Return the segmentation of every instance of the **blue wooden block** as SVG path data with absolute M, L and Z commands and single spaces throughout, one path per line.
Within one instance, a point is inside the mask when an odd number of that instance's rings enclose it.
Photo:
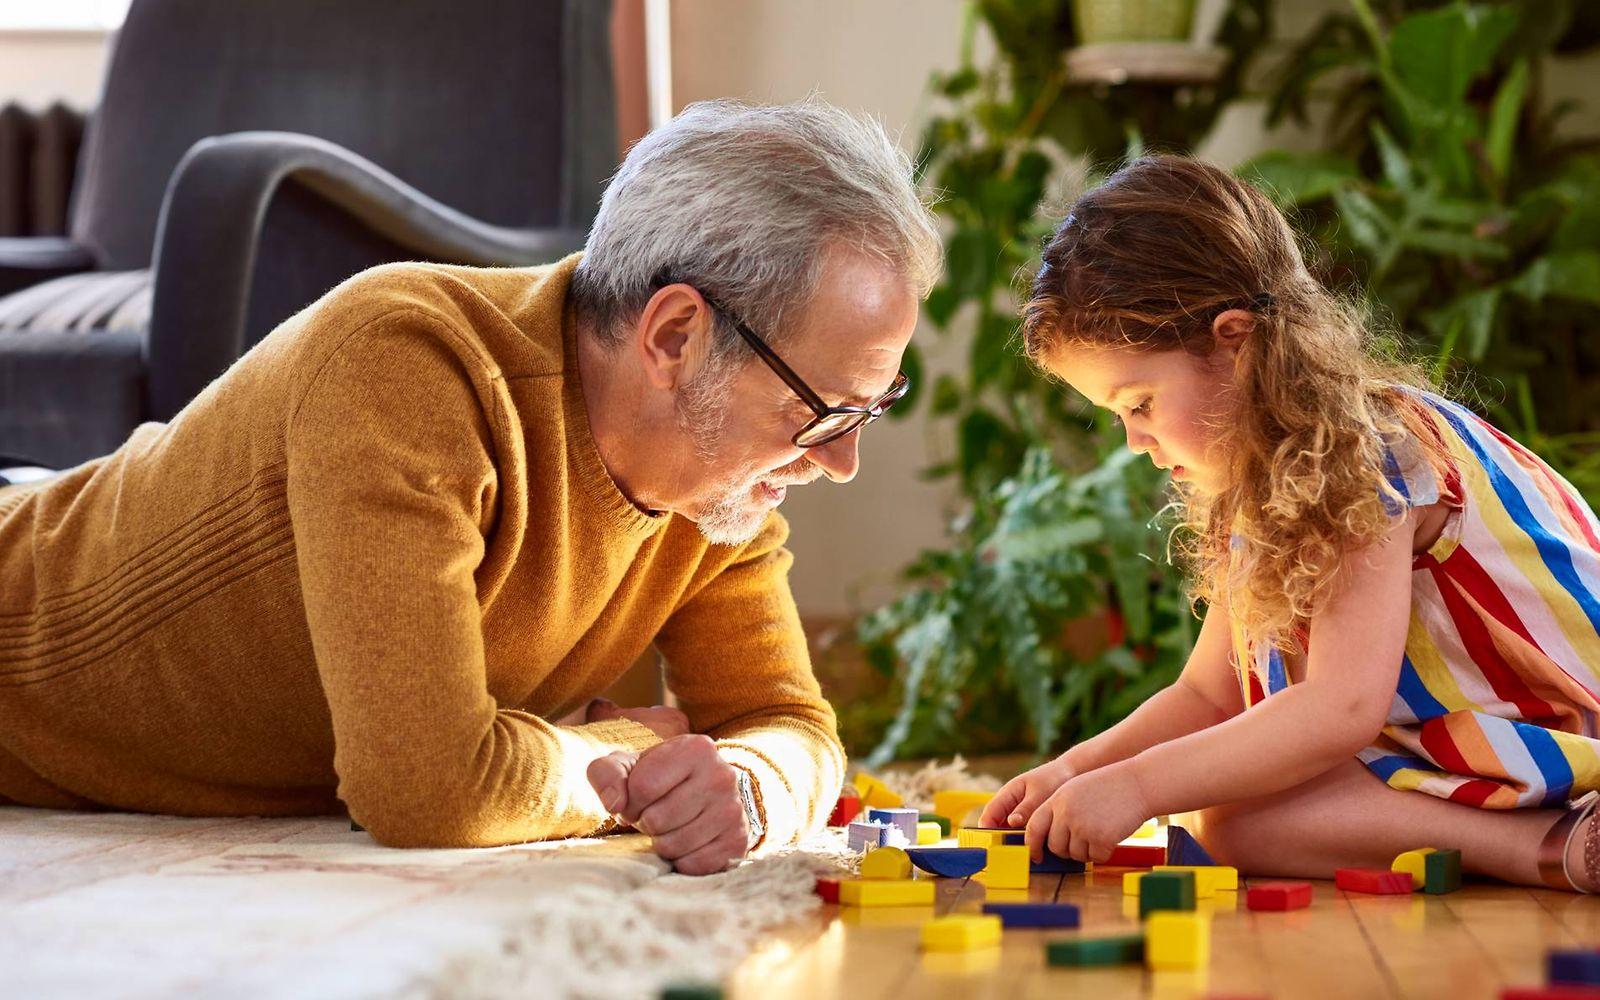
M 1004 927 L 1029 927 L 1074 928 L 1079 927 L 1080 917 L 1079 909 L 1076 905 L 1061 903 L 991 903 L 983 904 L 983 913 L 999 916 Z
M 917 809 L 910 808 L 871 808 L 868 813 L 867 820 L 897 827 L 906 838 L 908 844 L 916 845 L 917 833 L 917 825 L 920 815 Z
M 988 853 L 985 848 L 924 848 L 907 849 L 907 855 L 917 868 L 938 876 L 950 878 L 961 878 L 973 875 L 987 867 Z
M 1045 847 L 1040 861 L 1030 863 L 1030 872 L 1048 874 L 1080 874 L 1086 871 L 1086 863 L 1057 855 Z
M 1171 866 L 1215 866 L 1216 863 L 1200 844 L 1182 826 L 1167 826 L 1167 864 Z
M 1547 956 L 1547 981 L 1552 985 L 1576 985 L 1593 986 L 1600 985 L 1600 950 L 1564 950 L 1549 952 Z

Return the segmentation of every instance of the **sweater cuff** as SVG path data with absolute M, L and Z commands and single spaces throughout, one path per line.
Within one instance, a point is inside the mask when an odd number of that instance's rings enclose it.
M 562 727 L 601 748 L 603 754 L 618 750 L 642 752 L 662 742 L 659 736 L 650 728 L 633 720 L 620 718 L 609 720 Z

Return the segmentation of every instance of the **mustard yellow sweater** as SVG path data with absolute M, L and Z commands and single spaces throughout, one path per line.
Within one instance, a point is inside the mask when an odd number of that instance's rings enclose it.
M 686 519 L 641 513 L 609 478 L 590 435 L 564 303 L 576 256 L 551 267 L 490 269 L 415 264 L 385 265 L 350 279 L 274 331 L 168 424 L 143 424 L 120 450 L 43 484 L 0 489 L 0 801 L 59 808 L 98 807 L 191 815 L 286 815 L 347 811 L 382 843 L 399 846 L 481 846 L 594 833 L 608 820 L 584 773 L 592 758 L 657 742 L 649 729 L 625 720 L 569 727 L 551 724 L 605 688 L 654 642 L 694 729 L 716 737 L 725 759 L 753 774 L 771 845 L 787 841 L 822 819 L 843 777 L 834 716 L 815 682 L 787 581 L 786 525 L 776 514 L 745 547 L 709 546 Z

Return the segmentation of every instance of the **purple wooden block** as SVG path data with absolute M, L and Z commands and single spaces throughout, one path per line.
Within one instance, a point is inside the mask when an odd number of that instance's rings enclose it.
M 988 860 L 988 853 L 986 848 L 924 848 L 907 849 L 907 854 L 914 865 L 920 869 L 941 877 L 956 878 L 968 877 L 984 869 Z
M 1216 863 L 1205 850 L 1183 827 L 1170 825 L 1167 828 L 1167 864 L 1175 866 L 1214 866 Z
M 870 821 L 880 822 L 897 827 L 906 838 L 908 843 L 914 845 L 917 839 L 917 825 L 920 813 L 914 808 L 871 808 L 867 814 Z
M 1080 874 L 1086 871 L 1085 863 L 1069 858 L 1062 857 L 1053 853 L 1046 846 L 1040 861 L 1030 863 L 1030 873 L 1059 874 Z
M 870 821 L 853 821 L 847 829 L 847 841 L 851 850 L 860 852 L 872 847 L 882 846 L 885 842 L 887 831 L 891 828 L 886 824 Z
M 1600 986 L 1600 950 L 1558 950 L 1547 953 L 1547 980 L 1551 985 Z
M 1062 903 L 984 903 L 983 913 L 1000 916 L 1004 927 L 1029 927 L 1074 928 L 1079 926 L 1080 918 L 1079 908 L 1075 905 Z

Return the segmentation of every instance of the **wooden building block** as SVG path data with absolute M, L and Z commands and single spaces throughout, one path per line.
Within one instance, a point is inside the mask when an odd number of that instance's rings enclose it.
M 992 888 L 1008 888 L 1025 889 L 1029 886 L 1030 862 L 1028 847 L 1019 845 L 1002 845 L 988 848 L 988 862 L 981 875 L 985 885 Z
M 857 772 L 852 782 L 865 806 L 869 808 L 893 808 L 900 807 L 904 804 L 901 796 L 890 789 L 879 779 L 865 772 Z
M 1054 966 L 1090 966 L 1127 964 L 1141 961 L 1144 955 L 1145 941 L 1143 934 L 1131 934 L 1111 937 L 1093 938 L 1078 938 L 1048 942 L 1046 946 L 1046 956 L 1048 964 Z
M 846 826 L 857 818 L 864 807 L 860 798 L 852 788 L 841 794 L 836 802 L 828 820 L 827 825 L 831 827 L 841 827 Z
M 975 823 L 983 809 L 993 797 L 994 793 L 970 790 L 948 789 L 934 792 L 933 798 L 932 811 L 948 819 L 952 827 L 957 829 L 968 824 L 969 820 Z
M 816 880 L 814 891 L 825 902 L 835 904 L 839 903 L 839 890 L 841 879 L 836 877 L 820 877 Z
M 1154 838 L 1158 835 L 1160 827 L 1158 822 L 1154 819 L 1146 820 L 1131 836 L 1132 839 L 1150 839 Z
M 935 812 L 924 812 L 919 814 L 919 823 L 933 822 L 939 827 L 941 838 L 949 837 L 953 828 L 950 818 Z
M 1460 850 L 1450 849 L 1438 849 L 1426 855 L 1423 891 L 1429 894 L 1444 894 L 1459 890 L 1462 882 Z
M 1335 886 L 1342 890 L 1373 894 L 1401 894 L 1414 892 L 1410 874 L 1403 872 L 1396 872 L 1389 870 L 1342 868 L 1335 871 Z
M 1182 826 L 1168 825 L 1167 830 L 1167 863 L 1177 866 L 1214 866 L 1215 862 L 1198 842 Z
M 1113 849 L 1110 857 L 1104 864 L 1111 867 L 1138 867 L 1149 868 L 1167 863 L 1166 847 L 1158 845 L 1119 845 Z
M 1193 871 L 1185 870 L 1145 872 L 1139 882 L 1139 917 L 1144 918 L 1157 911 L 1168 910 L 1194 911 L 1196 904 L 1196 879 Z
M 957 914 L 936 918 L 923 925 L 921 935 L 923 949 L 934 951 L 964 951 L 997 945 L 1001 939 L 1002 921 L 998 916 L 970 914 Z
M 908 880 L 896 881 L 853 879 L 841 880 L 839 889 L 840 903 L 847 906 L 876 907 L 932 905 L 934 901 L 935 889 L 933 880 Z
M 1419 889 L 1423 886 L 1425 879 L 1427 855 L 1433 853 L 1435 849 L 1430 847 L 1425 847 L 1404 852 L 1397 856 L 1391 864 L 1391 870 L 1397 872 L 1406 872 L 1412 877 L 1414 887 Z
M 1050 928 L 1074 928 L 1079 926 L 1080 912 L 1077 906 L 1065 903 L 1014 903 L 988 902 L 983 905 L 983 913 L 998 917 L 1005 927 Z
M 905 880 L 911 878 L 912 865 L 906 850 L 888 845 L 869 850 L 860 862 L 859 869 L 860 877 L 866 879 L 895 880 Z
M 1126 896 L 1138 896 L 1140 893 L 1140 883 L 1146 873 L 1144 872 L 1131 872 L 1124 874 L 1122 882 L 1123 894 Z
M 952 848 L 936 847 L 932 848 L 913 848 L 906 852 L 912 863 L 918 868 L 940 877 L 955 878 L 968 877 L 982 871 L 988 861 L 987 848 Z
M 899 830 L 908 845 L 916 845 L 918 813 L 915 809 L 900 807 L 894 808 L 869 808 L 867 818 L 872 821 L 884 823 Z
M 1218 891 L 1238 891 L 1238 870 L 1230 866 L 1204 865 L 1159 865 L 1153 867 L 1153 871 L 1194 871 L 1196 878 L 1196 892 L 1199 897 L 1213 896 Z
M 937 844 L 943 837 L 939 824 L 928 821 L 918 821 L 915 844 L 920 845 L 926 845 Z
M 1047 847 L 1043 847 L 1041 860 L 1030 864 L 1031 873 L 1054 874 L 1083 874 L 1090 866 L 1083 862 L 1067 857 L 1058 856 Z
M 969 827 L 962 827 L 957 830 L 958 847 L 986 847 L 1008 845 L 1020 845 L 1025 843 L 1025 831 L 1019 830 Z
M 1285 911 L 1308 907 L 1312 900 L 1312 885 L 1307 881 L 1273 881 L 1256 883 L 1249 886 L 1247 893 L 1247 906 L 1250 910 L 1265 911 Z
M 1178 970 L 1196 970 L 1205 968 L 1210 958 L 1210 926 L 1208 918 L 1198 913 L 1164 910 L 1150 914 L 1146 926 L 1145 958 L 1147 966 L 1155 971 Z
M 1548 952 L 1546 959 L 1547 981 L 1550 985 L 1600 987 L 1600 949 L 1563 949 Z
M 858 852 L 885 845 L 889 829 L 888 825 L 858 820 L 850 823 L 847 829 L 847 842 L 850 849 Z

